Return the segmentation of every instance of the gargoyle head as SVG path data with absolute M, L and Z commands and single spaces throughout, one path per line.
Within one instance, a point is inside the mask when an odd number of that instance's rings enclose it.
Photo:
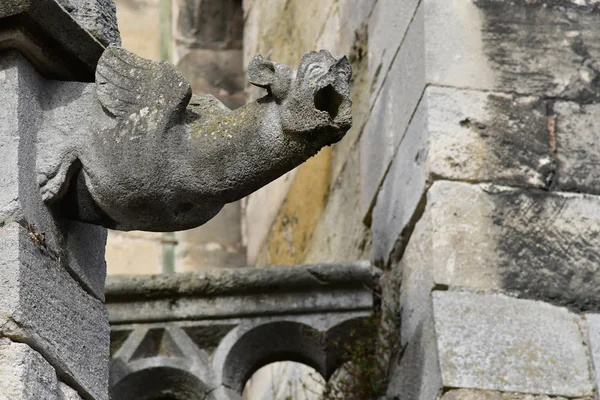
M 314 133 L 323 140 L 323 144 L 335 143 L 341 139 L 352 124 L 350 91 L 351 67 L 346 57 L 335 59 L 328 51 L 322 50 L 318 52 L 311 52 L 304 55 L 296 72 L 288 66 L 266 60 L 260 55 L 255 56 L 249 65 L 248 74 L 250 83 L 268 90 L 269 95 L 281 106 L 281 121 L 284 132 L 290 134 Z

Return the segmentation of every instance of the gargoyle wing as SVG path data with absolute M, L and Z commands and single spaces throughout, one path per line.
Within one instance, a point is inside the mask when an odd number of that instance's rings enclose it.
M 174 66 L 167 62 L 159 62 L 147 60 L 117 46 L 111 45 L 104 52 L 98 63 L 96 73 L 96 89 L 98 98 L 104 109 L 114 117 L 121 118 L 147 107 L 153 108 L 157 106 L 169 114 L 164 116 L 168 118 L 185 109 L 191 97 L 191 87 L 181 73 L 176 70 Z

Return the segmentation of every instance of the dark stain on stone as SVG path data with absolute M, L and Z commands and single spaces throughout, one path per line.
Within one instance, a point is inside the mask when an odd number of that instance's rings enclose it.
M 576 311 L 600 311 L 600 293 L 597 289 L 600 284 L 600 257 L 597 240 L 599 232 L 590 232 L 589 226 L 581 214 L 568 212 L 573 199 L 551 194 L 541 190 L 515 190 L 491 195 L 494 206 L 492 221 L 499 229 L 497 240 L 497 250 L 500 262 L 498 267 L 503 277 L 503 289 L 516 292 L 520 297 L 540 300 L 567 307 Z M 581 229 L 572 229 L 576 226 L 581 226 Z
M 516 96 L 490 94 L 487 98 L 486 107 L 489 117 L 484 122 L 471 117 L 458 121 L 461 126 L 469 129 L 482 138 L 485 143 L 486 158 L 491 158 L 494 162 L 486 162 L 481 167 L 484 171 L 484 175 L 492 177 L 493 183 L 518 186 L 547 185 L 547 177 L 554 173 L 555 163 L 550 155 L 549 142 L 547 128 L 548 123 L 546 113 L 547 101 L 539 99 L 527 99 Z M 541 182 L 531 182 L 532 174 L 523 172 L 525 170 L 536 174 Z M 515 171 L 511 175 L 506 171 Z M 498 170 L 504 172 L 498 175 Z M 544 157 L 548 159 L 543 162 Z
M 549 9 L 558 11 L 575 10 L 590 13 L 600 12 L 600 4 L 591 4 L 581 5 L 563 0 L 475 0 L 474 2 L 478 7 L 490 9 L 503 10 L 507 7 L 519 7 L 533 9 Z
M 222 325 L 202 325 L 183 327 L 182 328 L 194 343 L 200 348 L 206 351 L 210 354 L 212 354 L 226 334 L 230 332 L 236 325 L 224 324 Z
M 484 19 L 482 34 L 483 47 L 492 68 L 499 73 L 498 89 L 509 91 L 521 91 L 587 103 L 600 102 L 600 64 L 591 56 L 600 50 L 597 41 L 591 40 L 596 36 L 600 8 L 599 4 L 582 6 L 561 0 L 547 0 L 543 1 L 529 0 L 508 1 L 494 0 L 476 0 L 475 4 L 482 12 Z M 565 86 L 558 71 L 568 71 L 568 67 L 572 69 L 570 82 Z M 570 45 L 566 47 L 558 44 L 566 42 Z
M 113 357 L 116 352 L 120 349 L 132 332 L 132 329 L 117 329 L 115 330 L 111 330 L 110 335 L 110 356 Z

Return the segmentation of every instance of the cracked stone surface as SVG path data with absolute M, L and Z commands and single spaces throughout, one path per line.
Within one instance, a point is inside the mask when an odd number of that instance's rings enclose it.
M 600 206 L 600 198 L 596 196 L 547 192 L 534 189 L 519 189 L 441 181 L 433 184 L 427 194 L 427 204 L 424 214 L 417 224 L 418 236 L 412 235 L 403 257 L 411 269 L 422 267 L 432 272 L 433 284 L 454 287 L 467 287 L 475 289 L 499 289 L 517 293 L 521 296 L 545 301 L 583 311 L 600 309 L 600 298 L 595 288 L 600 282 L 600 269 L 597 264 L 599 243 L 595 243 L 600 236 L 600 220 L 595 212 Z
M 482 295 L 463 292 L 433 291 L 433 307 L 441 373 L 445 387 L 464 388 L 475 388 L 513 392 L 554 395 L 569 397 L 592 397 L 594 389 L 588 368 L 588 358 L 579 325 L 579 317 L 563 308 L 555 307 L 542 302 L 517 299 L 501 295 L 490 294 Z
M 373 247 L 372 258 L 387 264 L 393 251 L 402 251 L 414 226 L 414 221 L 422 212 L 425 191 L 434 181 L 441 180 L 472 182 L 485 182 L 520 187 L 547 188 L 552 184 L 556 169 L 555 155 L 551 150 L 551 137 L 548 130 L 549 117 L 546 112 L 549 102 L 538 97 L 509 95 L 497 92 L 487 92 L 430 86 L 425 92 L 408 129 L 400 144 L 381 188 L 372 216 Z M 366 176 L 366 180 L 377 180 L 373 177 Z

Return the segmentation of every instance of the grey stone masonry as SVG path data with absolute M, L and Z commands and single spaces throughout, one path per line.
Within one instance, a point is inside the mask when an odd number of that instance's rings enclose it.
M 10 0 L 0 2 L 0 50 L 9 49 L 17 49 L 46 77 L 68 80 L 93 81 L 96 64 L 104 49 L 104 45 L 87 31 L 62 7 L 54 0 Z M 88 8 L 79 0 L 64 0 L 70 4 L 75 4 L 70 9 L 84 14 Z M 112 4 L 112 0 L 102 0 L 106 3 Z
M 25 344 L 13 342 L 3 337 L 0 341 L 0 399 L 5 400 L 21 399 L 32 400 L 82 400 L 74 389 L 60 381 L 53 367 L 38 353 Z
M 374 209 L 372 229 L 374 237 L 373 258 L 387 263 L 395 245 L 401 247 L 406 245 L 404 236 L 414 223 L 413 219 L 421 210 L 426 190 L 435 180 L 447 180 L 469 182 L 486 182 L 505 185 L 546 189 L 550 187 L 556 174 L 556 161 L 552 152 L 548 127 L 551 117 L 546 114 L 551 102 L 537 97 L 430 86 L 424 93 L 405 135 L 401 141 L 383 184 Z
M 114 44 L 121 45 L 121 40 L 117 24 L 116 6 L 112 0 L 57 0 L 73 17 L 80 25 L 88 31 L 104 45 Z
M 592 397 L 594 390 L 588 366 L 588 358 L 579 325 L 579 317 L 562 308 L 535 301 L 516 299 L 502 295 L 492 294 L 483 295 L 464 292 L 434 291 L 433 296 L 433 308 L 440 369 L 444 387 L 485 389 L 512 392 L 555 395 L 567 397 Z
M 366 336 L 364 321 L 371 315 L 374 304 L 373 290 L 381 273 L 366 261 L 345 264 L 328 264 L 267 268 L 222 269 L 201 273 L 172 275 L 108 277 L 107 285 L 107 302 L 111 323 L 111 356 L 110 380 L 112 400 L 126 400 L 166 394 L 192 400 L 240 400 L 245 383 L 259 367 L 272 362 L 286 360 L 303 362 L 313 367 L 327 380 L 346 360 L 347 349 L 357 338 Z
M 39 133 L 43 129 L 45 112 L 61 105 L 49 103 L 48 91 L 70 85 L 50 78 L 90 81 L 104 46 L 73 18 L 67 10 L 53 0 L 13 0 L 0 2 L 0 126 L 0 275 L 0 395 L 12 400 L 30 399 L 67 400 L 108 400 L 109 325 L 107 312 L 103 304 L 106 267 L 104 260 L 106 229 L 63 219 L 54 208 L 43 203 L 37 180 L 36 159 L 41 149 Z M 71 2 L 68 8 L 75 14 L 87 13 L 90 19 L 95 12 L 114 13 L 114 8 L 93 10 L 92 3 Z M 74 89 L 69 95 L 75 99 L 80 93 Z M 117 35 L 112 28 L 96 20 L 100 24 Z M 96 29 L 99 38 L 105 34 Z
M 549 99 L 548 115 L 552 116 L 552 102 L 564 100 L 588 104 L 600 101 L 600 54 L 598 26 L 600 16 L 597 3 L 582 1 L 524 1 L 484 0 L 455 2 L 443 0 L 408 2 L 379 1 L 369 20 L 369 75 L 373 83 L 372 112 L 361 139 L 363 192 L 361 202 L 361 212 L 367 217 L 376 201 L 377 193 L 395 154 L 426 86 L 435 86 L 498 92 Z M 554 137 L 553 141 L 560 155 L 559 140 Z M 560 115 L 555 123 L 560 126 Z M 569 158 L 578 157 L 574 153 Z
M 503 290 L 517 293 L 524 297 L 539 299 L 581 310 L 600 310 L 600 297 L 595 289 L 600 282 L 600 270 L 597 262 L 599 245 L 597 241 L 600 224 L 596 210 L 600 205 L 600 199 L 596 196 L 517 189 L 483 184 L 477 185 L 455 182 L 441 181 L 434 183 L 427 193 L 425 210 L 419 222 L 422 226 L 412 233 L 411 240 L 419 240 L 421 244 L 406 247 L 404 257 L 427 268 L 435 285 Z
M 596 378 L 596 391 L 600 391 L 600 314 L 586 314 L 585 317 L 590 348 L 593 361 L 594 370 Z
M 384 275 L 400 283 L 399 291 L 387 301 L 396 302 L 400 311 L 400 357 L 393 365 L 387 395 L 412 400 L 596 399 L 599 376 L 599 263 L 600 203 L 597 166 L 600 152 L 597 141 L 600 88 L 600 2 L 583 0 L 489 0 L 455 1 L 437 0 L 396 2 L 379 0 L 369 20 L 369 72 L 372 110 L 360 139 L 361 196 L 360 211 L 372 234 L 372 261 L 388 270 Z
M 2 184 L 3 190 L 0 196 L 0 234 L 2 246 L 0 253 L 1 276 L 0 283 L 0 335 L 27 344 L 44 358 L 70 386 L 74 387 L 85 399 L 103 400 L 107 398 L 109 332 L 107 314 L 102 302 L 105 267 L 103 253 L 107 234 L 103 228 L 75 223 L 60 219 L 43 203 L 37 184 L 35 167 L 36 137 L 42 114 L 44 80 L 17 51 L 0 53 L 0 102 L 4 105 L 0 111 L 0 129 Z M 0 381 L 10 378 L 10 374 L 0 374 Z M 47 398 L 40 394 L 37 398 Z

